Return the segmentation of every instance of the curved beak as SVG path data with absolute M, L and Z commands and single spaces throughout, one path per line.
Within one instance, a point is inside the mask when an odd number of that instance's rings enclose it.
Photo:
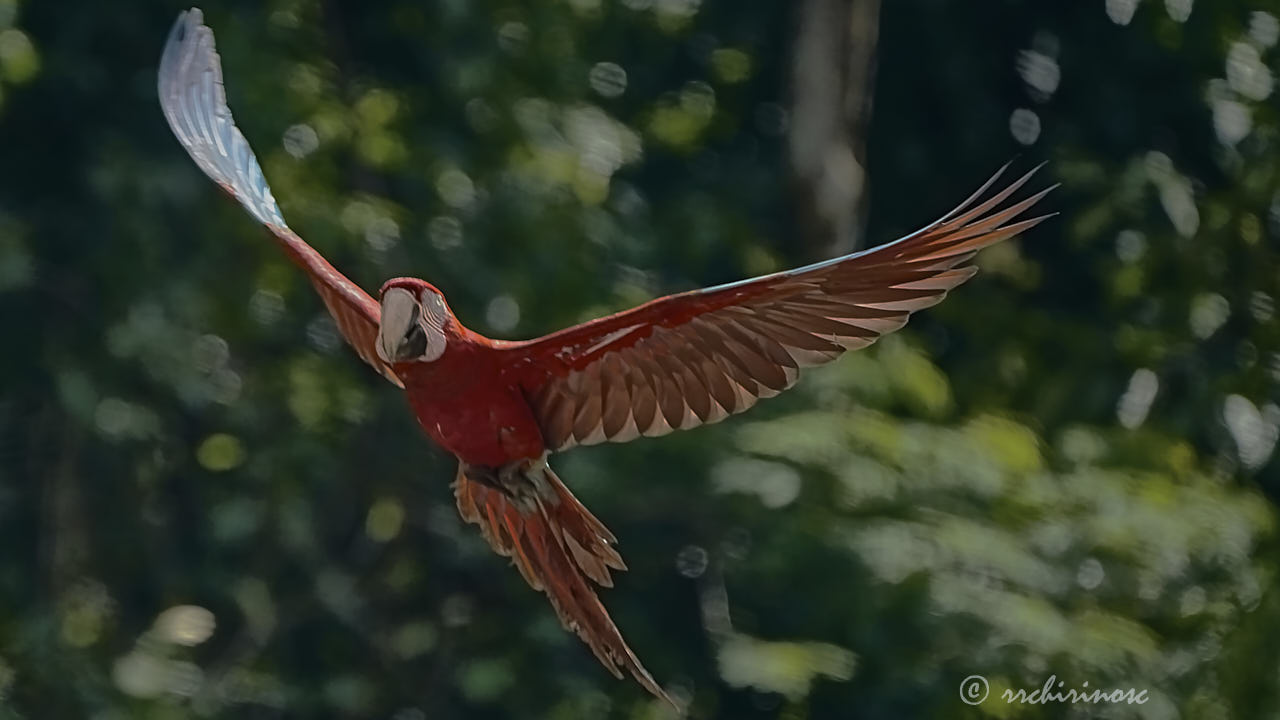
M 381 305 L 381 314 L 377 344 L 377 354 L 386 363 L 402 362 L 415 356 L 421 350 L 405 340 L 412 326 L 418 323 L 421 311 L 416 298 L 407 290 L 400 288 L 390 288 L 383 294 Z

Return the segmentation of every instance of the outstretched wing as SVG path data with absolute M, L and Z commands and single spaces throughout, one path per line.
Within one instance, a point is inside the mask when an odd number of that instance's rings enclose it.
M 291 259 L 307 273 L 345 339 L 361 357 L 394 384 L 404 387 L 391 368 L 380 360 L 375 349 L 380 313 L 378 303 L 287 227 L 254 154 L 236 126 L 225 100 L 220 61 L 211 29 L 203 24 L 201 11 L 194 8 L 180 14 L 163 50 L 158 76 L 158 91 L 163 112 L 175 136 L 200 168 L 272 232 Z
M 749 408 L 759 399 L 777 394 L 795 383 L 801 368 L 827 363 L 846 351 L 858 349 L 903 326 L 911 313 L 937 303 L 951 290 L 973 276 L 977 268 L 964 264 L 980 249 L 1028 230 L 1050 216 L 1014 221 L 1053 187 L 1013 204 L 1005 202 L 1035 173 L 1034 169 L 982 203 L 978 201 L 1005 171 L 1004 167 L 961 206 L 934 223 L 895 242 L 790 271 L 661 298 L 635 308 L 510 347 L 512 363 L 542 429 L 546 446 L 554 450 L 609 441 L 621 442 L 714 422 Z

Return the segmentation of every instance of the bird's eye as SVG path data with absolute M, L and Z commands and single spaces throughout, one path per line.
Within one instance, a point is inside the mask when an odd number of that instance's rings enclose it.
M 403 352 L 405 357 L 416 357 L 425 354 L 428 342 L 426 333 L 422 326 L 417 323 L 413 323 L 408 331 L 405 335 L 402 344 Z

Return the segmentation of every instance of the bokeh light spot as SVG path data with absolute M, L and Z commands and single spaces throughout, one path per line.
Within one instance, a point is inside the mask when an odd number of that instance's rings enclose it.
M 196 454 L 198 463 L 208 470 L 215 472 L 231 470 L 243 463 L 245 456 L 245 450 L 240 440 L 234 436 L 222 432 L 208 436 L 200 445 Z

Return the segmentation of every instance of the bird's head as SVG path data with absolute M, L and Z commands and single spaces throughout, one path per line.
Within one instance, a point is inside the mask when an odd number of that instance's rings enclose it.
M 381 289 L 381 313 L 376 353 L 386 363 L 433 362 L 444 353 L 447 340 L 445 329 L 452 317 L 441 293 L 429 283 L 415 278 L 396 278 L 386 282 Z

